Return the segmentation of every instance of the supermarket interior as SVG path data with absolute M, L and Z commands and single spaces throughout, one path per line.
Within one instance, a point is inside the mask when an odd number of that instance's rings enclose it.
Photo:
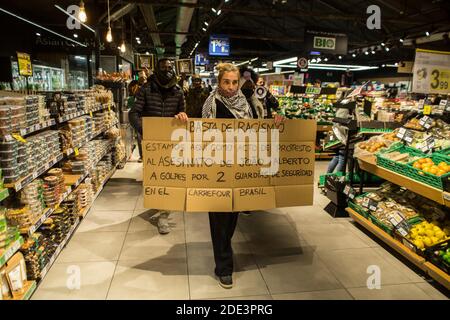
M 0 0 L 0 300 L 449 300 L 450 288 L 450 1 L 270 0 L 174 0 L 156 1 L 128 0 Z

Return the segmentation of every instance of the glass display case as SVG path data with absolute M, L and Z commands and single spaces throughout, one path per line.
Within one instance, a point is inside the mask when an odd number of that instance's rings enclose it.
M 33 65 L 33 77 L 28 78 L 28 89 L 40 91 L 55 91 L 62 90 L 66 88 L 65 79 L 65 72 L 63 69 L 38 65 Z M 12 61 L 13 89 L 19 91 L 26 89 L 26 77 L 19 75 L 18 64 L 16 61 Z
M 88 76 L 87 72 L 81 71 L 69 71 L 68 76 L 69 76 L 68 81 L 68 89 L 71 90 L 83 90 L 88 88 L 89 87 L 88 80 Z

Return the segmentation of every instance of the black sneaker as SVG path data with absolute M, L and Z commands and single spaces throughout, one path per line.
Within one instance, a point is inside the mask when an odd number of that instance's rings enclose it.
M 243 211 L 239 213 L 243 215 L 246 216 L 251 216 L 252 215 L 251 211 Z
M 142 158 L 139 158 L 138 161 L 138 163 L 142 163 L 143 162 Z
M 233 283 L 232 276 L 230 275 L 226 276 L 218 276 L 219 280 L 219 282 L 220 286 L 226 289 L 231 289 L 233 287 Z

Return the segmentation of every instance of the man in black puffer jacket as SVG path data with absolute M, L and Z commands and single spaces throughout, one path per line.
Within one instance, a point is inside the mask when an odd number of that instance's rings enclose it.
M 142 117 L 174 117 L 186 122 L 188 118 L 185 112 L 185 104 L 184 95 L 182 89 L 177 86 L 177 79 L 172 62 L 168 59 L 163 58 L 158 61 L 154 75 L 151 75 L 146 84 L 142 86 L 136 96 L 135 103 L 129 113 L 130 124 L 134 127 L 138 134 L 138 139 L 142 141 Z M 169 212 L 164 211 L 160 211 L 158 222 L 158 229 L 161 234 L 166 234 L 170 232 L 168 220 Z

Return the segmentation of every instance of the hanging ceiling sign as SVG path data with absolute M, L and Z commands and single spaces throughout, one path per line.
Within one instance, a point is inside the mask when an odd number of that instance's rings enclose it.
M 26 53 L 17 52 L 18 66 L 19 70 L 19 74 L 23 76 L 31 76 L 33 75 L 32 70 L 32 65 L 30 55 Z
M 413 79 L 412 92 L 428 94 L 432 93 L 441 94 L 448 94 L 450 91 L 450 52 L 435 51 L 429 50 L 417 49 L 413 70 Z
M 307 51 L 315 51 L 320 50 L 321 53 L 342 54 L 347 54 L 348 40 L 347 35 L 345 34 L 327 31 L 305 30 L 305 43 Z
M 230 43 L 229 38 L 228 36 L 220 35 L 212 35 L 210 36 L 209 47 L 209 55 L 212 56 L 229 56 L 230 54 Z

